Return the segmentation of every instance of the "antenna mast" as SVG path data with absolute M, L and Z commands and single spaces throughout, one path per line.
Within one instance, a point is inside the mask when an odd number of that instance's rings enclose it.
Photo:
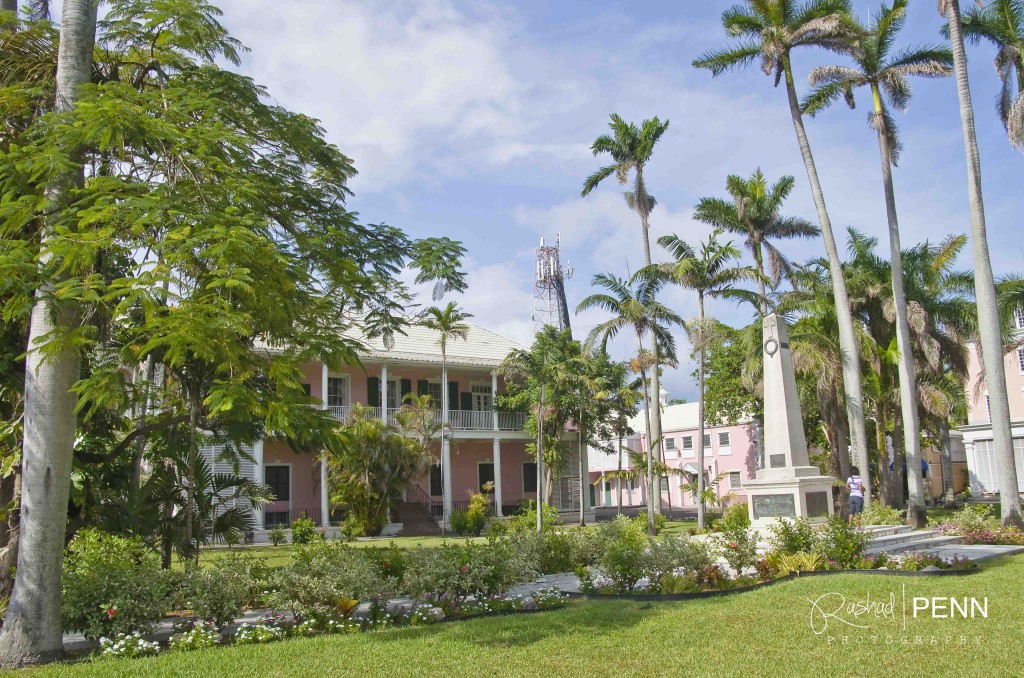
M 560 330 L 571 329 L 569 311 L 565 296 L 564 281 L 572 276 L 573 268 L 567 264 L 564 268 L 560 262 L 560 236 L 556 236 L 555 246 L 546 245 L 542 237 L 535 256 L 533 307 L 531 317 L 534 336 L 546 325 L 554 326 Z

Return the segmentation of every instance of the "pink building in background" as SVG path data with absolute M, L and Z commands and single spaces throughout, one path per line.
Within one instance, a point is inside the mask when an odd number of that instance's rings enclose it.
M 753 421 L 745 421 L 733 425 L 705 427 L 704 441 L 704 471 L 706 482 L 710 483 L 722 475 L 718 488 L 719 497 L 735 492 L 733 503 L 745 501 L 744 481 L 753 478 L 757 467 L 757 450 L 755 429 Z M 693 497 L 681 489 L 680 484 L 696 479 L 699 469 L 697 465 L 698 407 L 695 403 L 662 406 L 663 443 L 665 450 L 665 460 L 668 465 L 681 471 L 681 475 L 661 479 L 662 508 L 695 508 Z M 592 447 L 589 453 L 594 507 L 616 507 L 618 500 L 617 480 L 603 478 L 604 472 L 618 470 L 619 460 L 618 454 L 609 454 Z M 623 507 L 645 506 L 647 490 L 645 480 L 623 483 Z M 623 441 L 631 450 L 647 449 L 643 410 L 630 420 L 630 427 L 638 433 Z M 628 457 L 623 453 L 623 469 L 631 468 Z
M 999 492 L 998 471 L 994 452 L 990 410 L 990 399 L 985 383 L 977 346 L 971 345 L 970 375 L 967 386 L 967 393 L 970 405 L 967 425 L 960 427 L 966 452 L 971 492 L 976 495 Z M 1024 349 L 1017 349 L 1004 356 L 1003 361 L 1006 378 L 1014 449 L 1019 488 L 1024 493 Z M 1017 309 L 1013 319 L 1015 330 L 1018 337 L 1024 336 L 1024 309 Z

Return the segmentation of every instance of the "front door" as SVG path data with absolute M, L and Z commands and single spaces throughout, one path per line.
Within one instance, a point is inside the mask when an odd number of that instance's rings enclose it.
M 472 402 L 474 411 L 483 412 L 492 411 L 492 397 L 490 385 L 478 385 L 472 385 Z
M 478 464 L 478 491 L 483 492 L 483 485 L 489 482 L 493 482 L 495 478 L 494 473 L 494 465 L 490 462 L 482 462 Z
M 606 479 L 603 481 L 604 491 L 604 505 L 608 506 L 612 506 L 612 490 L 610 481 Z

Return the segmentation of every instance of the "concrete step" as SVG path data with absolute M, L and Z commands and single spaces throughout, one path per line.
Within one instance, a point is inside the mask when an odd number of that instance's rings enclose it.
M 872 543 L 865 551 L 866 555 L 871 555 L 883 552 L 890 554 L 897 554 L 924 550 L 935 547 L 956 545 L 961 543 L 961 537 L 957 536 L 944 536 L 939 535 L 888 545 L 876 546 Z

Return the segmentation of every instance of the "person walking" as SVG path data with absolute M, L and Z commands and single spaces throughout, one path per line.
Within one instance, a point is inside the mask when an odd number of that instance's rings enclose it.
M 859 515 L 863 512 L 864 502 L 864 491 L 863 482 L 859 475 L 859 468 L 856 466 L 851 466 L 851 474 L 846 483 L 846 487 L 849 497 L 849 523 L 853 524 L 855 520 L 859 520 Z

